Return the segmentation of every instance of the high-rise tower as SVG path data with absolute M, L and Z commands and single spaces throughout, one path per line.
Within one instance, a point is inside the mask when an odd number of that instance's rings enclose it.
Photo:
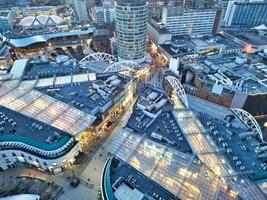
M 119 60 L 128 60 L 133 61 L 139 63 L 143 62 L 145 59 L 146 46 L 147 32 L 148 8 L 148 4 L 147 0 L 115 0 L 115 10 L 116 34 L 117 48 Z

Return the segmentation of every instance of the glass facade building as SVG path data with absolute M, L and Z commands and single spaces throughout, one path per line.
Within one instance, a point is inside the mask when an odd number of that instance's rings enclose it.
M 116 0 L 115 3 L 115 21 L 116 29 L 117 49 L 119 60 L 128 60 L 133 61 L 139 63 L 143 62 L 145 59 L 146 46 L 147 32 L 148 8 L 148 2 L 145 0 Z
M 228 6 L 225 20 L 226 26 L 242 27 L 249 28 L 263 24 L 267 25 L 267 2 L 247 2 L 249 3 L 243 2 L 234 2 L 233 4 L 229 3 Z

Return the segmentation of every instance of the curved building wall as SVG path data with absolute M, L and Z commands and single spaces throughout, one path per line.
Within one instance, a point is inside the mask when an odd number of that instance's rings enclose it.
M 117 0 L 115 2 L 115 6 L 116 18 L 115 16 L 116 29 L 117 49 L 119 60 L 130 60 L 139 63 L 143 62 L 145 59 L 146 46 L 147 32 L 148 8 L 148 2 L 145 0 Z
M 12 148 L 8 149 L 0 149 L 0 171 L 5 170 L 12 167 L 16 167 L 16 163 L 22 163 L 33 166 L 37 168 L 39 168 L 43 170 L 49 171 L 53 174 L 57 174 L 62 172 L 65 169 L 74 163 L 75 159 L 75 158 L 79 153 L 81 150 L 80 145 L 78 142 L 74 147 L 64 154 L 59 157 L 52 158 L 41 156 L 39 156 L 35 153 L 21 149 Z

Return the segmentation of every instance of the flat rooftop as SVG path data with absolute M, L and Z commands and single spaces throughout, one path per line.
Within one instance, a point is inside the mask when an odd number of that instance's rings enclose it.
M 267 45 L 267 37 L 259 35 L 260 34 L 256 34 L 258 33 L 254 31 L 242 31 L 244 32 L 237 31 L 239 32 L 235 31 L 228 31 L 227 33 L 235 37 L 236 37 L 241 40 L 245 41 L 245 42 L 256 46 Z
M 24 80 L 34 80 L 38 78 L 40 78 L 39 79 L 52 77 L 57 76 L 64 76 L 73 74 L 77 74 L 86 73 L 88 70 L 83 69 L 78 66 L 79 65 L 74 65 L 72 62 L 64 64 L 65 63 L 59 63 L 47 61 L 45 62 L 33 62 L 31 61 L 28 65 L 24 74 L 23 77 Z
M 71 136 L 67 133 L 49 125 L 31 118 L 2 106 L 0 106 L 0 142 L 20 142 L 45 150 L 50 151 L 58 149 L 68 142 L 70 140 Z
M 96 117 L 92 115 L 81 110 L 71 106 L 63 102 L 49 96 L 33 88 L 35 86 L 28 83 L 23 82 L 18 85 L 17 82 L 13 82 L 9 81 L 2 84 L 0 88 L 0 104 L 12 110 L 38 120 L 53 127 L 68 133 L 72 136 L 75 136 L 85 130 L 95 121 Z
M 253 180 L 263 179 L 267 180 L 267 156 L 260 158 L 258 153 L 255 152 L 256 147 L 262 142 L 257 134 L 253 133 L 235 114 L 226 108 L 213 104 L 209 104 L 209 103 L 201 99 L 194 97 L 190 97 L 190 106 L 193 110 L 205 129 L 205 133 L 209 135 L 221 150 L 221 152 L 226 156 L 230 163 L 237 173 L 244 173 Z M 226 125 L 225 117 L 230 115 L 234 116 L 234 120 L 232 122 L 232 126 L 228 127 Z M 209 109 L 203 109 L 209 106 Z M 247 137 L 241 135 L 246 135 L 247 133 Z
M 189 46 L 183 45 L 179 46 L 175 44 L 173 42 L 170 44 L 164 44 L 159 46 L 170 55 L 170 56 L 175 58 L 184 56 L 192 54 L 194 54 L 193 50 L 188 47 Z
M 146 199 L 150 199 L 145 197 L 147 196 L 151 196 L 158 199 L 160 198 L 163 200 L 178 200 L 178 198 L 148 178 L 126 163 L 122 161 L 115 158 L 113 158 L 110 168 L 110 173 L 113 175 L 110 177 L 111 185 L 115 184 L 114 185 L 114 187 L 118 187 L 123 183 L 127 184 L 129 187 L 138 189 L 140 191 L 144 194 L 145 198 Z
M 267 66 L 259 60 L 258 63 L 256 57 L 250 64 L 250 58 L 244 55 L 236 54 L 225 54 L 221 57 L 207 58 L 204 60 L 198 60 L 199 65 L 195 64 L 191 65 L 191 69 L 198 74 L 199 77 L 208 82 L 213 83 L 217 80 L 219 84 L 225 85 L 225 88 L 232 90 L 236 90 L 240 92 L 249 93 L 267 93 L 267 86 L 266 82 L 267 76 Z
M 79 82 L 73 83 L 73 82 L 62 84 L 51 85 L 43 87 L 37 87 L 36 89 L 43 93 L 48 95 L 56 99 L 74 107 L 83 111 L 90 114 L 95 115 L 99 113 L 105 113 L 108 109 L 113 103 L 115 97 L 119 95 L 124 89 L 124 86 L 129 82 L 130 78 L 121 75 L 107 74 L 98 74 L 95 80 L 89 81 Z
M 168 100 L 164 92 L 155 90 L 151 87 L 146 87 L 140 95 L 141 97 L 136 101 L 143 104 L 146 103 L 145 105 L 150 107 L 151 104 L 166 100 L 166 104 L 162 105 L 162 107 L 157 110 L 154 107 L 150 112 L 156 115 L 154 119 L 145 114 L 139 107 L 138 109 L 138 103 L 135 105 L 133 113 L 128 121 L 126 127 L 127 127 L 133 130 L 133 132 L 139 135 L 142 135 L 150 139 L 162 144 L 168 145 L 183 152 L 192 153 L 192 151 L 189 145 L 183 135 L 181 130 L 176 122 L 172 113 L 172 106 Z M 145 101 L 143 100 L 155 91 L 158 95 L 157 99 L 149 101 Z M 152 137 L 152 133 L 158 134 L 162 139 L 160 140 Z
M 171 34 L 160 20 L 160 19 L 156 17 L 151 17 L 153 18 L 149 19 L 149 25 L 150 25 L 155 29 L 156 29 L 158 33 L 163 34 Z

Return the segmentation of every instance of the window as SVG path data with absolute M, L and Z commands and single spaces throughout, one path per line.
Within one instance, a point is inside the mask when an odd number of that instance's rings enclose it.
M 2 158 L 6 158 L 8 156 L 6 154 L 2 154 Z
M 12 156 L 16 157 L 15 156 L 17 155 L 13 152 L 12 151 Z

